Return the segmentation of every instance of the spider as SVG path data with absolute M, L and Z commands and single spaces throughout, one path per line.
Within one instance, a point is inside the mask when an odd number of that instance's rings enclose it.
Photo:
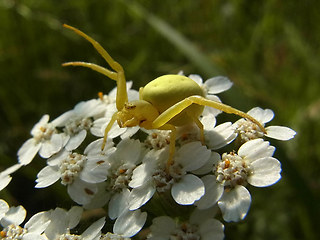
M 90 68 L 116 81 L 117 86 L 116 103 L 117 111 L 112 117 L 105 129 L 103 144 L 101 148 L 104 149 L 107 139 L 107 135 L 116 120 L 120 127 L 128 127 L 139 126 L 146 129 L 170 130 L 169 157 L 167 163 L 167 168 L 174 163 L 173 159 L 175 151 L 175 143 L 177 131 L 177 127 L 189 124 L 194 123 L 200 128 L 200 140 L 204 145 L 204 128 L 198 117 L 203 113 L 204 106 L 215 108 L 227 113 L 234 114 L 247 119 L 255 123 L 264 132 L 266 132 L 261 123 L 246 113 L 222 103 L 206 99 L 202 88 L 195 82 L 191 79 L 185 76 L 172 74 L 160 76 L 139 89 L 139 100 L 132 101 L 128 101 L 125 76 L 123 67 L 111 57 L 107 51 L 96 41 L 92 38 L 78 29 L 63 23 L 64 27 L 72 30 L 77 34 L 89 41 L 98 52 L 108 63 L 112 70 L 100 66 L 93 63 L 83 62 L 71 62 L 63 63 L 62 66 L 80 66 Z

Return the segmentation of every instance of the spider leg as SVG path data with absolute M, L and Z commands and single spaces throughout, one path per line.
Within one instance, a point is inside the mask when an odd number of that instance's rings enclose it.
M 63 64 L 63 66 L 78 66 L 87 67 L 92 69 L 103 74 L 112 79 L 117 81 L 117 92 L 116 105 L 118 110 L 122 110 L 124 103 L 128 101 L 126 86 L 126 82 L 123 67 L 110 56 L 109 54 L 99 43 L 89 36 L 76 28 L 73 27 L 66 24 L 63 24 L 64 27 L 73 30 L 77 34 L 89 41 L 98 52 L 106 61 L 115 72 L 109 70 L 98 65 L 89 63 L 81 62 L 71 62 Z
M 98 72 L 108 77 L 113 80 L 117 81 L 118 77 L 116 72 L 111 71 L 105 68 L 95 64 L 91 63 L 76 61 L 74 62 L 67 62 L 62 64 L 62 66 L 77 66 L 86 67 Z
M 228 105 L 218 102 L 206 99 L 206 98 L 199 96 L 191 96 L 187 98 L 186 98 L 172 106 L 158 116 L 153 122 L 153 126 L 154 128 L 158 128 L 165 124 L 189 106 L 194 103 L 199 105 L 212 107 L 220 110 L 227 113 L 232 114 L 238 115 L 238 116 L 249 119 L 249 120 L 258 125 L 259 128 L 265 133 L 266 133 L 266 131 L 262 124 L 254 118 L 248 114 L 234 108 Z
M 204 127 L 200 120 L 192 114 L 188 112 L 187 111 L 187 115 L 191 118 L 192 118 L 194 122 L 198 127 L 200 130 L 200 140 L 203 146 L 204 144 L 205 146 L 204 133 Z
M 107 141 L 107 137 L 108 133 L 111 129 L 111 128 L 116 120 L 117 120 L 117 112 L 113 114 L 111 119 L 105 129 L 103 141 L 101 148 L 101 151 L 103 151 L 105 147 Z

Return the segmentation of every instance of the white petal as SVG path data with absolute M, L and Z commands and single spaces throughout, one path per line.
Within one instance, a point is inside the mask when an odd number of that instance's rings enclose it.
M 194 203 L 195 201 L 200 199 L 204 194 L 205 190 L 204 185 L 200 178 L 196 176 L 191 174 L 187 174 L 181 178 L 179 182 L 173 184 L 171 191 L 172 196 L 177 203 L 181 205 L 190 205 Z
M 16 164 L 12 165 L 11 167 L 9 167 L 0 173 L 0 175 L 7 175 L 11 174 L 15 172 L 23 166 L 20 164 Z
M 30 163 L 33 159 L 39 150 L 41 146 L 41 143 L 37 143 L 35 139 L 31 138 L 24 143 L 18 151 L 18 160 L 20 164 L 26 165 Z
M 6 213 L 9 209 L 9 205 L 4 200 L 0 199 L 0 221 L 4 215 L 5 216 Z
M 156 190 L 154 186 L 150 183 L 147 182 L 146 184 L 138 188 L 135 188 L 131 191 L 129 199 L 129 209 L 131 210 L 135 210 L 139 208 L 151 199 L 154 194 Z
M 237 135 L 236 135 L 233 127 L 231 123 L 232 122 L 226 122 L 224 123 L 219 125 L 214 128 L 214 130 L 208 130 L 207 132 L 206 128 L 204 132 L 205 136 L 205 142 L 207 146 L 211 149 L 218 149 L 224 147 L 235 139 Z
M 75 135 L 71 137 L 70 138 L 66 146 L 64 147 L 69 151 L 73 150 L 79 147 L 80 145 L 84 140 L 86 138 L 87 132 L 86 130 L 81 130 L 80 132 Z
M 90 203 L 84 205 L 83 207 L 86 209 L 95 209 L 100 208 L 104 206 L 109 202 L 110 198 L 110 191 L 106 191 L 106 183 L 107 182 L 97 183 L 98 191 L 91 200 Z
M 83 118 L 94 117 L 95 117 L 102 114 L 105 110 L 105 105 L 100 103 L 102 102 L 101 101 L 96 99 L 92 99 L 87 101 L 78 103 L 74 108 L 75 113 L 79 116 Z
M 281 176 L 280 174 L 281 172 L 281 166 L 280 162 L 276 159 L 271 157 L 266 157 L 268 158 L 262 158 L 255 161 L 251 163 L 252 170 L 253 174 L 249 176 L 248 181 L 251 185 L 258 187 L 266 187 L 271 185 L 275 183 L 280 180 Z
M 30 218 L 28 222 L 26 223 L 24 227 L 28 229 L 28 233 L 29 232 L 40 234 L 44 232 L 44 231 L 50 223 L 50 217 L 51 213 L 49 212 L 39 212 Z
M 22 240 L 36 240 L 34 239 L 39 240 L 48 240 L 48 238 L 47 237 L 43 235 L 39 235 L 38 233 L 28 232 L 24 235 L 23 234 Z
M 170 234 L 176 229 L 176 225 L 173 219 L 167 216 L 161 216 L 153 219 L 152 224 L 150 228 L 151 230 L 152 236 L 156 237 L 156 239 L 170 239 Z
M 191 172 L 196 175 L 202 175 L 207 174 L 212 171 L 213 167 L 213 165 L 217 163 L 217 162 L 221 160 L 221 157 L 219 153 L 215 152 L 212 151 L 209 160 L 200 168 Z
M 62 147 L 64 142 L 64 138 L 63 135 L 65 134 L 53 134 L 50 140 L 43 142 L 39 151 L 39 155 L 44 158 L 48 158 L 59 151 Z
M 129 182 L 129 186 L 133 188 L 136 188 L 141 186 L 151 179 L 152 177 L 152 175 L 155 171 L 157 164 L 157 162 L 153 159 L 147 159 L 151 161 L 146 161 L 146 162 L 140 165 L 134 169 L 131 181 Z M 150 151 L 151 153 L 155 151 Z M 149 152 L 147 155 L 150 155 Z M 148 156 L 144 157 L 146 158 Z
M 85 182 L 80 179 L 76 179 L 71 185 L 68 185 L 68 193 L 72 200 L 81 205 L 88 204 L 97 192 L 97 188 L 96 184 L 93 184 Z
M 105 181 L 107 178 L 107 174 L 108 170 L 110 167 L 110 163 L 106 161 L 100 157 L 96 158 L 90 157 L 85 163 L 85 164 L 79 176 L 81 179 L 89 183 L 97 183 Z
M 108 213 L 109 217 L 113 220 L 120 216 L 124 211 L 128 209 L 129 196 L 130 192 L 128 189 L 124 189 L 119 193 L 117 193 L 112 196 L 109 203 L 108 208 Z
M 201 236 L 201 240 L 223 240 L 224 238 L 224 226 L 221 222 L 217 220 L 212 218 L 205 221 L 205 222 L 200 225 L 199 230 Z
M 61 162 L 62 161 L 66 159 L 69 155 L 71 152 L 68 151 L 64 149 L 63 150 L 49 158 L 48 160 L 47 158 L 47 162 L 48 166 L 54 166 L 58 167 Z
M 201 199 L 194 203 L 200 209 L 206 209 L 211 207 L 216 204 L 216 203 L 221 197 L 224 191 L 224 186 L 216 182 L 216 177 L 212 175 L 207 175 L 201 178 L 202 182 L 203 181 L 205 188 L 205 195 L 201 197 Z
M 11 174 L 13 173 L 22 167 L 22 165 L 18 163 L 17 163 L 1 172 L 0 173 L 0 191 L 2 190 L 11 182 L 12 178 L 9 174 Z
M 26 216 L 26 211 L 22 205 L 15 207 L 11 207 L 6 213 L 4 217 L 2 218 L 0 222 L 3 227 L 6 227 L 10 225 L 10 224 L 19 225 L 23 222 Z
M 88 227 L 85 232 L 81 235 L 83 240 L 92 240 L 99 235 L 101 230 L 103 227 L 105 223 L 105 217 L 101 218 Z
M 107 122 L 107 118 L 100 118 L 96 120 L 93 123 L 91 128 L 90 129 L 91 134 L 97 137 L 103 137 L 104 135 L 104 130 L 106 126 Z M 110 119 L 109 120 L 110 122 Z
M 77 226 L 80 221 L 83 212 L 83 208 L 78 206 L 74 206 L 67 212 L 68 226 L 66 226 L 70 229 L 71 229 Z
M 129 162 L 134 164 L 138 162 L 140 156 L 141 148 L 142 150 L 141 144 L 139 140 L 128 139 L 124 139 L 117 145 L 117 149 L 116 154 L 117 159 L 123 162 Z
M 285 141 L 292 139 L 295 135 L 297 133 L 293 130 L 287 127 L 279 126 L 270 126 L 266 128 L 267 133 L 266 136 L 275 139 Z
M 107 153 L 109 154 L 108 150 L 111 149 L 114 145 L 113 141 L 107 141 L 103 151 L 101 151 L 102 144 L 104 140 L 103 138 L 100 138 L 92 142 L 85 148 L 84 153 L 85 155 L 90 156 L 102 156 L 107 154 Z
M 225 91 L 231 88 L 233 84 L 227 77 L 222 76 L 218 76 L 209 79 L 205 81 L 204 85 L 206 86 L 208 90 L 208 94 L 217 94 Z
M 113 232 L 117 234 L 121 235 L 124 237 L 131 237 L 135 235 L 141 230 L 145 223 L 147 217 L 147 213 L 145 212 L 141 212 L 140 210 L 137 210 L 133 211 L 127 211 L 122 214 L 116 221 L 113 227 Z
M 240 220 L 244 219 L 249 209 L 251 202 L 251 197 L 249 191 L 244 187 L 240 185 L 238 186 L 237 186 L 233 189 L 229 191 L 225 191 L 222 197 L 218 202 L 218 205 L 223 215 L 223 219 L 227 222 L 233 221 L 236 222 Z
M 202 86 L 203 82 L 203 80 L 201 76 L 197 74 L 191 74 L 187 77 L 193 80 L 200 86 Z
M 0 174 L 0 191 L 2 190 L 11 182 L 12 178 L 11 176 L 2 174 L 1 176 Z
M 74 117 L 75 114 L 73 110 L 69 110 L 58 117 L 51 122 L 52 124 L 53 125 L 58 127 L 62 127 L 66 125 L 70 120 L 70 119 Z
M 120 128 L 117 122 L 115 122 L 108 133 L 108 138 L 111 138 L 112 139 L 117 137 L 126 132 L 127 128 Z M 104 128 L 103 129 L 103 133 L 104 131 L 104 130 L 107 125 L 106 124 Z M 109 123 L 108 121 L 107 123 Z
M 135 134 L 140 128 L 139 126 L 135 126 L 133 127 L 129 127 L 125 129 L 127 130 L 123 133 L 122 133 L 120 137 L 121 137 L 121 139 L 129 138 Z
M 215 130 L 214 129 L 216 125 L 216 119 L 214 115 L 208 115 L 204 116 L 201 120 L 202 125 L 203 124 L 205 129 L 209 131 L 211 130 Z
M 273 110 L 267 109 L 264 110 L 259 107 L 256 107 L 247 112 L 249 115 L 253 117 L 261 123 L 264 124 L 272 120 L 274 116 Z
M 239 156 L 252 162 L 253 161 L 260 158 L 268 157 L 272 156 L 276 148 L 272 146 L 271 147 L 269 142 L 265 141 L 262 139 L 255 139 L 249 141 L 245 143 L 239 148 L 238 153 Z
M 64 234 L 66 231 L 68 227 L 68 224 L 69 220 L 67 217 L 67 211 L 63 209 L 59 208 L 57 208 L 53 210 L 50 217 L 51 218 L 51 222 L 45 231 L 46 236 L 50 239 L 57 239 L 59 235 Z
M 35 188 L 44 188 L 49 186 L 53 184 L 60 179 L 61 175 L 59 172 L 59 171 L 58 167 L 54 166 L 55 167 L 50 166 L 46 166 L 37 174 L 37 178 L 36 180 L 37 184 L 36 184 Z
M 191 142 L 184 145 L 178 150 L 178 155 L 176 158 L 176 162 L 182 165 L 185 171 L 192 171 L 197 169 L 201 167 L 209 160 L 211 153 L 211 151 L 209 150 L 199 142 L 198 141 L 196 142 Z

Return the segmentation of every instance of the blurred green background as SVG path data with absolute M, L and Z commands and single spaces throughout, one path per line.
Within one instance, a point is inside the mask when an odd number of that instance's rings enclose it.
M 272 125 L 286 125 L 297 131 L 295 139 L 288 142 L 270 142 L 277 147 L 276 156 L 282 163 L 282 181 L 269 188 L 249 188 L 254 200 L 246 220 L 236 224 L 226 223 L 226 239 L 319 239 L 320 193 L 320 126 L 319 122 L 320 116 L 320 48 L 320 2 L 315 0 L 270 1 L 220 0 L 179 1 L 175 0 L 138 0 L 134 1 L 118 0 L 45 0 L 0 0 L 0 128 L 0 170 L 16 163 L 16 153 L 22 143 L 30 137 L 29 133 L 34 124 L 47 112 L 53 119 L 71 108 L 80 101 L 97 97 L 97 91 L 107 92 L 116 85 L 101 75 L 86 69 L 60 67 L 63 61 L 82 60 L 104 65 L 104 61 L 87 42 L 61 26 L 64 22 L 79 28 L 99 41 L 125 69 L 128 80 L 133 80 L 136 89 L 158 76 L 183 70 L 185 74 L 198 73 L 205 79 L 217 75 L 227 75 L 234 83 L 233 89 L 220 95 L 224 102 L 246 111 L 255 106 L 274 109 L 275 115 Z M 65 194 L 65 189 L 59 183 L 48 189 L 33 189 L 36 173 L 46 164 L 38 157 L 32 164 L 13 175 L 14 179 L 7 189 L 0 192 L 0 198 L 5 198 L 11 204 L 23 204 L 30 214 L 53 207 L 56 201 L 63 207 L 72 204 Z

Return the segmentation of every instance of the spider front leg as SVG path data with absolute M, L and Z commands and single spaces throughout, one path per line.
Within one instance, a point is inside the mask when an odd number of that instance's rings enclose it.
M 110 56 L 109 54 L 99 43 L 89 36 L 76 28 L 73 27 L 66 24 L 63 24 L 64 27 L 73 30 L 77 34 L 89 41 L 98 52 L 106 61 L 114 71 L 112 71 L 98 65 L 92 63 L 82 62 L 76 61 L 78 62 L 68 62 L 61 65 L 64 66 L 80 66 L 89 68 L 102 74 L 117 82 L 117 91 L 116 104 L 118 111 L 122 109 L 127 101 L 128 103 L 128 98 L 127 94 L 126 83 L 123 67 Z

